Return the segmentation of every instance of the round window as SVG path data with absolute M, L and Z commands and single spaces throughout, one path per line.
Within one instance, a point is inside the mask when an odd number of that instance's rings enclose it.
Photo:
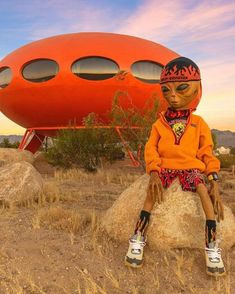
M 47 81 L 55 77 L 57 74 L 59 70 L 59 66 L 58 65 L 55 61 L 47 59 L 39 59 L 41 60 L 36 60 L 32 61 L 23 67 L 22 74 L 25 79 L 29 81 L 37 83 Z
M 103 80 L 111 78 L 116 75 L 119 71 L 119 66 L 113 61 L 109 59 L 101 57 L 86 57 L 81 59 L 80 59 L 73 63 L 71 69 L 73 73 L 81 78 L 89 80 Z
M 12 72 L 10 68 L 8 67 L 4 67 L 0 68 L 0 88 L 4 88 L 8 86 L 10 83 L 12 79 Z
M 133 64 L 132 63 L 131 69 L 133 76 L 143 82 L 152 84 L 155 83 L 159 83 L 160 79 L 161 70 L 164 67 L 152 61 L 138 61 Z

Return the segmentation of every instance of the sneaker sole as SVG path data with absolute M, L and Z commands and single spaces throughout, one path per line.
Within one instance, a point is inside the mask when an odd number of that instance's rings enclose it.
M 226 271 L 224 269 L 224 271 L 220 273 L 219 271 L 218 273 L 218 269 L 214 272 L 212 272 L 207 269 L 206 270 L 207 275 L 211 276 L 218 277 L 226 275 Z
M 133 263 L 128 262 L 125 257 L 124 263 L 126 266 L 134 268 L 139 268 L 143 266 L 143 261 L 141 264 L 137 264 L 133 262 Z

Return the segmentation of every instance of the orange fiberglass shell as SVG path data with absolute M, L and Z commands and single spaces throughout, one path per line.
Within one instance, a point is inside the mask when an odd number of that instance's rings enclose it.
M 159 111 L 164 110 L 168 106 L 161 93 L 159 82 L 147 82 L 140 71 L 147 71 L 142 65 L 156 64 L 161 67 L 171 60 L 179 56 L 178 54 L 157 43 L 131 36 L 109 33 L 74 33 L 51 37 L 30 43 L 14 51 L 0 61 L 0 76 L 6 68 L 10 73 L 9 81 L 4 87 L 0 87 L 0 110 L 11 120 L 28 130 L 32 130 L 41 138 L 55 134 L 54 130 L 69 126 L 69 122 L 76 122 L 77 126 L 82 126 L 82 119 L 93 111 L 108 122 L 106 115 L 110 110 L 114 96 L 117 92 L 121 93 L 120 100 L 125 108 L 131 104 L 142 110 L 146 102 L 151 97 L 159 99 L 160 106 Z M 34 61 L 53 61 L 57 66 L 55 75 L 37 83 L 33 76 L 31 81 L 28 77 L 27 65 Z M 113 74 L 105 72 L 105 79 L 89 80 L 89 72 L 95 71 L 88 58 L 93 58 L 91 63 L 102 57 L 106 63 L 112 63 L 114 70 Z M 87 68 L 81 69 L 83 65 L 74 66 L 75 62 L 88 60 Z M 24 148 L 32 151 L 36 148 L 26 148 L 28 138 L 24 138 Z M 79 75 L 79 70 L 84 72 Z M 150 73 L 149 79 L 153 78 Z

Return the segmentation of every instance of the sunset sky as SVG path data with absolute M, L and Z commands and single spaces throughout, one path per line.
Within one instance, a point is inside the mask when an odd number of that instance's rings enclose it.
M 23 45 L 39 39 L 65 33 L 84 32 L 109 32 L 132 35 L 147 39 L 163 45 L 182 55 L 193 59 L 198 65 L 202 73 L 203 96 L 196 113 L 204 117 L 211 128 L 235 131 L 235 1 L 231 0 L 227 1 L 215 0 L 211 1 L 155 0 L 118 0 L 114 1 L 106 0 L 50 0 L 46 1 L 32 0 L 12 0 L 8 1 L 0 0 L 0 60 L 9 53 Z M 0 114 L 0 134 L 23 134 L 25 130 L 9 120 L 2 114 Z

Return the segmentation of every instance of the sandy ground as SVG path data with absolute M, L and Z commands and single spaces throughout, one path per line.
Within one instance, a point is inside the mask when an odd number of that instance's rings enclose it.
M 99 225 L 99 221 L 103 214 L 113 203 L 124 189 L 139 177 L 144 171 L 130 166 L 128 161 L 121 161 L 111 166 L 107 165 L 96 174 L 88 174 L 75 170 L 67 172 L 59 172 L 45 162 L 42 157 L 38 157 L 35 166 L 42 175 L 46 183 L 46 192 L 39 202 L 27 207 L 15 207 L 1 210 L 0 221 L 0 293 L 49 293 L 53 294 L 68 293 L 130 293 L 137 294 L 173 293 L 211 293 L 230 294 L 235 293 L 235 248 L 223 253 L 227 271 L 227 276 L 217 279 L 207 276 L 205 270 L 204 252 L 199 250 L 185 249 L 177 249 L 165 252 L 152 251 L 148 245 L 145 249 L 145 263 L 141 269 L 131 269 L 124 266 L 124 259 L 128 246 L 128 239 L 125 244 L 121 244 L 109 238 Z M 234 194 L 235 180 L 229 172 L 222 172 L 222 196 L 226 204 L 230 206 L 235 214 L 235 203 Z

